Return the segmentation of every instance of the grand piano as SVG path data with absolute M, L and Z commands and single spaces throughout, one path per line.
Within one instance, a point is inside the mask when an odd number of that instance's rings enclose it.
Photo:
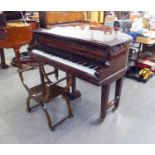
M 85 81 L 97 86 L 101 86 L 101 105 L 100 120 L 104 120 L 106 116 L 107 110 L 108 108 L 113 107 L 114 111 L 118 107 L 120 99 L 122 87 L 123 78 L 127 68 L 128 53 L 129 47 L 129 43 L 131 39 L 128 35 L 122 33 L 114 34 L 105 33 L 106 29 L 103 25 L 86 22 L 69 22 L 71 23 L 60 24 L 56 24 L 50 27 L 50 29 L 45 29 L 41 28 L 34 31 L 32 44 L 30 45 L 29 50 L 30 55 L 35 59 L 41 64 L 47 64 L 52 66 L 63 71 L 72 76 L 72 86 L 69 92 L 71 97 L 76 98 L 80 96 L 80 92 L 76 88 L 76 78 L 79 78 Z M 116 82 L 115 95 L 114 99 L 109 102 L 110 83 Z
M 8 67 L 5 62 L 4 49 L 5 48 L 13 48 L 16 58 L 16 63 L 18 67 L 18 68 L 22 68 L 22 63 L 20 55 L 20 49 L 22 46 L 30 43 L 32 39 L 32 31 L 33 29 L 37 29 L 39 26 L 39 25 L 36 21 L 30 20 L 25 20 L 21 19 L 22 17 L 22 12 L 18 11 L 8 11 L 6 12 L 2 12 L 4 13 L 0 14 L 0 29 L 4 30 L 3 31 L 3 36 L 5 33 L 5 37 L 2 38 L 4 39 L 0 39 L 0 47 L 1 65 L 3 69 L 4 69 Z M 2 35 L 2 32 L 0 32 L 0 35 Z

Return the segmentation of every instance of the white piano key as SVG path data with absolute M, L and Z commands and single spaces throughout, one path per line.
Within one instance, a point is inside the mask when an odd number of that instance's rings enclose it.
M 89 74 L 93 76 L 95 76 L 96 69 L 95 71 L 94 68 L 92 69 L 81 65 L 65 59 L 59 57 L 54 55 L 48 54 L 40 50 L 32 50 L 32 53 L 39 55 L 40 55 L 47 58 L 52 60 L 63 64 L 74 68 L 80 70 Z

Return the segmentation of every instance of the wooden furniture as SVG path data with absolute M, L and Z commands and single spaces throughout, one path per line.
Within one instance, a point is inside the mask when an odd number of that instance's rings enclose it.
M 3 24 L 3 29 L 4 27 L 6 35 L 5 39 L 1 40 L 0 41 L 0 52 L 2 60 L 3 65 L 4 64 L 2 68 L 4 68 L 6 67 L 5 62 L 5 60 L 3 48 L 13 48 L 15 53 L 17 65 L 20 69 L 22 67 L 22 63 L 20 59 L 20 47 L 31 42 L 32 38 L 32 30 L 39 28 L 39 24 L 37 21 L 33 20 L 26 20 L 20 19 L 24 17 L 22 16 L 26 12 L 14 11 L 7 11 L 3 13 L 2 12 L 0 19 L 1 22 L 0 23 Z M 2 18 L 4 20 L 5 18 L 5 21 L 2 22 Z
M 3 14 L 7 15 L 6 16 L 6 20 L 8 21 L 13 20 L 17 20 L 22 19 L 26 12 L 27 11 L 3 11 Z
M 32 27 L 30 25 L 26 25 L 23 23 L 17 22 L 19 23 L 11 23 L 7 24 L 6 29 L 6 35 L 7 35 L 6 39 L 2 40 L 0 40 L 0 46 L 1 50 L 3 48 L 13 48 L 14 50 L 17 61 L 17 64 L 19 68 L 22 68 L 22 65 L 20 61 L 20 50 L 21 46 L 25 45 L 30 43 L 32 39 Z
M 40 27 L 42 28 L 46 28 L 51 25 L 53 24 L 60 23 L 70 22 L 77 21 L 83 21 L 85 18 L 85 12 L 83 11 L 39 11 L 39 15 Z
M 147 48 L 147 46 L 151 46 L 155 44 L 155 38 L 148 37 L 142 36 L 138 36 L 136 39 L 135 43 L 139 45 L 137 46 L 132 48 L 131 46 L 131 52 L 133 53 L 137 53 L 136 56 L 136 58 L 132 59 L 133 58 L 129 59 L 129 60 L 133 61 L 138 62 L 138 61 L 140 58 L 141 54 L 143 54 Z M 131 58 L 132 56 L 133 55 L 135 54 L 131 54 Z M 137 50 L 138 51 L 135 50 L 136 48 Z
M 103 29 L 97 32 L 87 28 L 91 28 L 94 24 L 83 22 L 74 22 L 66 24 L 60 24 L 53 26 L 50 30 L 44 29 L 39 29 L 34 32 L 34 37 L 29 49 L 30 55 L 40 63 L 46 63 L 59 69 L 64 71 L 72 77 L 72 86 L 69 92 L 70 96 L 76 98 L 80 96 L 80 92 L 76 88 L 76 77 L 98 86 L 101 86 L 101 112 L 100 119 L 103 120 L 105 119 L 107 110 L 110 107 L 114 106 L 114 110 L 118 107 L 120 99 L 122 87 L 123 78 L 127 68 L 127 63 L 130 38 L 127 34 L 120 34 L 118 38 L 114 35 L 104 35 Z M 113 99 L 110 103 L 108 100 L 110 89 L 110 84 L 116 81 L 116 85 L 114 101 Z
M 62 81 L 66 79 L 66 77 L 59 79 L 55 82 L 51 82 L 48 77 L 45 71 L 43 66 L 41 65 L 40 64 L 39 68 L 42 73 L 42 74 L 46 80 L 47 81 L 40 84 L 39 84 L 30 88 L 25 82 L 23 73 L 32 68 L 23 69 L 19 69 L 18 72 L 22 83 L 26 90 L 27 90 L 28 94 L 27 100 L 26 102 L 26 106 L 27 112 L 29 112 L 34 108 L 38 106 L 42 106 L 41 107 L 44 112 L 47 119 L 49 129 L 53 131 L 58 124 L 59 124 L 68 118 L 73 116 L 72 111 L 71 105 L 67 95 L 68 91 L 69 88 L 71 83 L 69 84 L 65 87 L 60 87 L 58 84 Z M 50 102 L 52 99 L 57 97 L 61 95 L 62 96 L 66 103 L 68 112 L 68 116 L 67 116 L 59 121 L 60 122 L 55 123 L 53 122 L 47 109 L 45 103 Z M 38 104 L 32 107 L 30 107 L 30 101 L 31 99 L 35 100 Z M 54 74 L 55 72 L 56 71 L 51 72 Z
M 104 11 L 86 11 L 85 13 L 87 18 L 85 19 L 95 22 L 100 23 L 104 23 Z
M 22 20 L 17 20 L 7 21 L 7 25 L 14 26 L 16 26 L 18 24 L 24 24 L 25 22 L 25 25 L 30 25 L 32 28 L 32 30 L 35 30 L 39 28 L 40 26 L 39 27 L 39 22 L 35 20 L 26 20 L 20 19 Z
M 18 25 L 23 25 L 25 23 L 27 25 L 31 26 L 32 30 L 38 29 L 39 27 L 39 22 L 38 22 L 35 20 L 21 20 L 23 19 L 19 20 L 9 21 L 8 20 L 7 25 L 13 26 L 11 27 L 15 26 L 16 27 Z M 31 58 L 29 57 L 27 51 L 23 51 L 25 52 L 20 53 L 20 62 L 22 67 L 26 67 L 30 65 L 30 66 L 34 66 L 36 62 Z M 18 67 L 18 62 L 17 57 L 14 57 L 11 61 L 11 65 L 12 65 L 16 67 Z M 33 33 L 32 34 L 33 36 Z

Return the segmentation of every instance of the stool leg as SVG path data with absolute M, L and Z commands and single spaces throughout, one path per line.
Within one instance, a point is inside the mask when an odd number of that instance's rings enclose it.
M 67 105 L 67 109 L 68 111 L 69 117 L 73 117 L 73 115 L 71 105 L 69 100 L 68 97 L 67 97 L 63 95 L 62 95 Z
M 48 124 L 49 129 L 53 131 L 54 129 L 52 125 L 52 122 L 49 114 L 47 110 L 45 105 L 41 102 L 40 101 L 40 106 L 41 106 L 45 114 Z
M 27 97 L 26 104 L 26 108 L 27 112 L 30 112 L 30 97 Z
M 58 80 L 59 75 L 58 70 L 56 67 L 54 70 L 56 79 Z

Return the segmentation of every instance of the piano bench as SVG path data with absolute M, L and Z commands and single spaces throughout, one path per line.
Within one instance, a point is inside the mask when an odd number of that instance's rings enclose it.
M 26 90 L 27 90 L 28 94 L 27 100 L 26 102 L 26 106 L 27 112 L 29 112 L 33 109 L 38 106 L 42 106 L 41 107 L 45 114 L 47 121 L 49 129 L 53 131 L 57 125 L 58 126 L 61 123 L 68 118 L 73 116 L 72 110 L 69 98 L 68 97 L 68 87 L 62 87 L 58 85 L 61 81 L 66 80 L 66 77 L 60 79 L 53 83 L 46 82 L 36 85 L 33 87 L 29 88 L 27 84 L 24 81 L 23 72 L 28 71 L 26 70 L 19 69 L 18 71 L 20 78 L 21 81 Z M 62 96 L 65 102 L 67 107 L 68 115 L 66 116 L 58 122 L 54 124 L 45 104 L 46 103 L 50 102 L 53 99 L 61 95 Z M 31 99 L 35 100 L 38 104 L 32 107 L 30 107 L 30 101 Z

